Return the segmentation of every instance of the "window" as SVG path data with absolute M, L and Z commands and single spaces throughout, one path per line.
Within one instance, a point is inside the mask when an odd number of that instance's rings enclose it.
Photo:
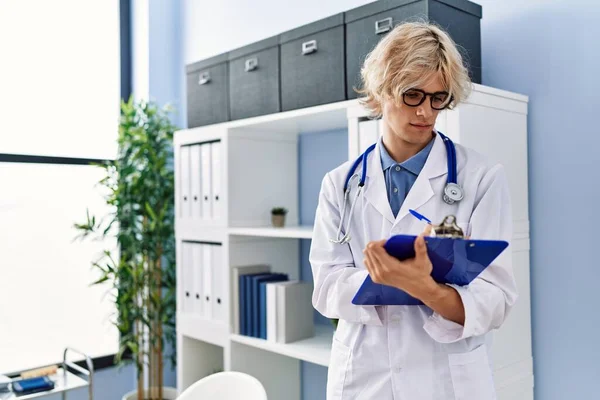
M 110 324 L 115 312 L 107 286 L 90 286 L 97 274 L 91 265 L 104 248 L 115 248 L 116 243 L 77 242 L 73 223 L 85 221 L 86 208 L 98 216 L 107 215 L 109 211 L 96 184 L 102 177 L 100 168 L 85 165 L 85 159 L 112 159 L 116 154 L 120 91 L 119 0 L 84 2 L 77 0 L 34 1 L 0 1 L 0 46 L 4 59 L 0 66 L 0 215 L 0 373 L 8 373 L 58 362 L 65 347 L 69 345 L 95 358 L 118 352 L 118 331 Z

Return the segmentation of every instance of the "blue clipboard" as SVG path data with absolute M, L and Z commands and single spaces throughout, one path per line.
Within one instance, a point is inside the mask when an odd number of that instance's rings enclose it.
M 508 242 L 504 241 L 484 240 L 476 240 L 453 238 L 425 237 L 429 257 L 433 265 L 432 276 L 436 282 L 441 283 L 456 284 L 462 286 L 468 285 L 472 281 L 502 253 L 508 246 Z M 422 302 L 396 287 L 374 283 L 368 275 L 351 302 L 356 305 L 422 305 Z M 407 235 L 395 235 L 388 239 L 384 247 L 389 254 L 401 260 L 409 259 L 415 257 L 414 242 L 417 236 Z

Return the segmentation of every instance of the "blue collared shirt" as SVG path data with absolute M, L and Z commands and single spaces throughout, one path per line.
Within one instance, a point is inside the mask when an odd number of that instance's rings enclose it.
M 394 217 L 396 217 L 402 204 L 422 169 L 427 159 L 434 142 L 434 138 L 417 154 L 402 163 L 398 163 L 392 158 L 384 147 L 382 139 L 380 137 L 380 155 L 383 172 L 385 179 L 387 195 Z

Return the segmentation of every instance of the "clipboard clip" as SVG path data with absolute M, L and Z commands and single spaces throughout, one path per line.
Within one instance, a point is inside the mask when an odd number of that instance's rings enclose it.
M 453 215 L 447 215 L 444 219 L 439 225 L 433 225 L 433 227 L 430 235 L 431 237 L 452 238 L 457 238 L 464 239 L 464 233 L 462 229 L 457 225 L 456 221 L 456 217 Z

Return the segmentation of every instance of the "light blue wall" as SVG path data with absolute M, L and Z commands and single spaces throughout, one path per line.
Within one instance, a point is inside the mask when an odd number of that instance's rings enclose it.
M 299 189 L 300 223 L 310 225 L 314 223 L 315 212 L 318 202 L 318 197 L 323 176 L 329 171 L 347 160 L 348 154 L 347 130 L 334 130 L 330 131 L 314 133 L 310 132 L 299 135 L 298 149 L 299 171 Z M 314 364 L 302 362 L 302 400 L 325 400 L 327 373 L 327 368 Z M 302 240 L 300 249 L 301 279 L 307 281 L 312 281 L 312 273 L 309 261 L 310 240 Z M 330 321 L 315 310 L 315 323 L 331 326 Z
M 476 0 L 482 7 L 483 84 L 526 94 L 530 97 L 528 125 L 531 240 L 531 270 L 534 370 L 536 400 L 598 399 L 598 381 L 600 377 L 600 318 L 598 287 L 600 268 L 593 241 L 598 237 L 600 182 L 597 173 L 600 160 L 600 134 L 597 127 L 597 101 L 600 90 L 600 55 L 598 43 L 600 36 L 600 2 L 593 0 Z
M 149 5 L 149 86 L 150 98 L 155 100 L 161 104 L 171 103 L 177 111 L 171 119 L 180 129 L 186 127 L 184 106 L 182 100 L 185 94 L 182 79 L 184 67 L 182 50 L 183 46 L 181 24 L 181 4 L 179 0 L 150 0 Z
M 180 101 L 183 88 L 180 84 L 183 68 L 182 45 L 180 24 L 181 18 L 180 0 L 149 0 L 149 36 L 148 40 L 149 48 L 149 97 L 163 105 L 168 103 L 174 106 L 175 112 L 171 117 L 172 122 L 180 128 L 186 127 L 182 110 L 183 106 Z M 164 374 L 163 379 L 164 385 L 176 388 L 176 369 L 165 356 Z M 172 348 L 167 344 L 165 351 L 167 355 L 172 352 Z

